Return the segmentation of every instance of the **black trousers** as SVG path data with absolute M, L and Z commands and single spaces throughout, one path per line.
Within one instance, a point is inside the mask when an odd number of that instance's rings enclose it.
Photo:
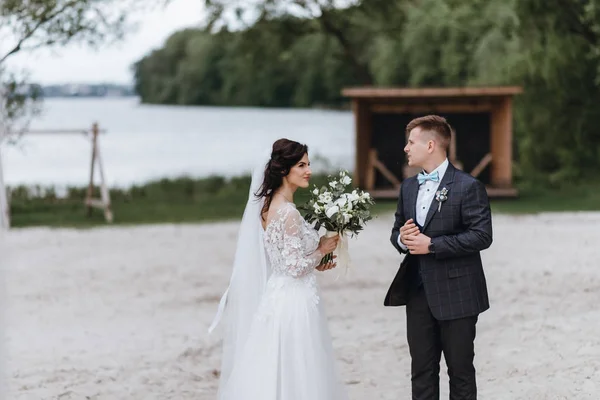
M 440 359 L 443 352 L 448 369 L 450 392 L 450 400 L 477 400 L 477 394 L 475 370 L 473 363 L 474 357 L 474 341 L 476 334 L 476 328 L 477 316 L 445 321 L 439 321 L 434 318 L 430 311 L 422 284 L 413 281 L 409 294 L 406 310 L 407 316 L 407 337 L 412 360 L 411 366 L 412 400 L 436 400 L 440 399 L 439 386 Z

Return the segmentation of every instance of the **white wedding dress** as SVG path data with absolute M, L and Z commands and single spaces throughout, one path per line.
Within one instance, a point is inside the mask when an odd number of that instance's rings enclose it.
M 316 251 L 319 240 L 318 233 L 305 221 L 292 203 L 285 203 L 274 212 L 263 233 L 263 239 L 270 273 L 263 293 L 250 325 L 249 333 L 244 345 L 235 358 L 228 379 L 222 383 L 219 392 L 219 400 L 346 400 L 347 396 L 343 385 L 339 382 L 335 366 L 335 360 L 325 314 L 321 304 L 314 268 L 320 263 L 321 254 Z

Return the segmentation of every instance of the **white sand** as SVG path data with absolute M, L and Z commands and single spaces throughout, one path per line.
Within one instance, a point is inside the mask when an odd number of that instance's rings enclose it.
M 237 226 L 236 222 L 202 225 L 124 227 L 87 230 L 16 229 L 4 237 L 1 257 L 7 288 L 6 310 L 9 392 L 5 399 L 179 399 L 214 400 L 220 356 L 219 339 L 205 334 L 229 277 Z M 520 217 L 494 216 L 495 242 L 483 255 L 490 293 L 492 308 L 480 317 L 476 347 L 480 398 L 487 400 L 600 399 L 600 214 L 550 214 Z M 409 399 L 409 358 L 405 335 L 405 308 L 384 308 L 381 303 L 401 258 L 387 241 L 393 216 L 389 214 L 374 221 L 350 246 L 355 267 L 349 276 L 334 280 L 335 272 L 321 276 L 323 295 L 341 371 L 352 399 Z M 442 396 L 447 399 L 445 367 L 442 371 Z

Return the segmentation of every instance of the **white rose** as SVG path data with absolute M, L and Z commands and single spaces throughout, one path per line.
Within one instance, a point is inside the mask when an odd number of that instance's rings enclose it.
M 322 194 L 319 197 L 319 201 L 322 203 L 326 204 L 331 202 L 332 200 L 331 194 L 327 192 Z
M 347 195 L 347 197 L 348 201 L 352 203 L 356 203 L 359 199 L 359 195 L 355 192 L 357 191 L 353 191 L 352 193 Z
M 315 188 L 313 191 L 314 196 L 315 195 L 319 195 L 319 189 Z
M 338 206 L 334 206 L 336 205 L 329 207 L 326 211 L 326 215 L 329 219 L 330 218 L 334 215 L 340 211 Z

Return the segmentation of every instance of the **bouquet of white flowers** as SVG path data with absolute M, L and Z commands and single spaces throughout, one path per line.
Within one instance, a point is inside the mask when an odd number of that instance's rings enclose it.
M 348 234 L 357 235 L 364 227 L 365 223 L 371 219 L 370 208 L 374 201 L 368 192 L 355 189 L 350 191 L 348 187 L 352 181 L 347 171 L 343 170 L 337 175 L 329 177 L 328 185 L 319 188 L 315 186 L 311 193 L 311 199 L 299 208 L 305 212 L 304 218 L 310 223 L 316 222 L 316 228 L 324 227 L 327 231 L 326 236 L 331 237 L 340 234 L 340 240 L 336 252 L 338 256 L 338 265 L 348 268 L 349 264 L 349 258 L 347 246 L 347 240 Z M 333 254 L 327 254 L 321 262 L 325 263 L 333 260 Z

